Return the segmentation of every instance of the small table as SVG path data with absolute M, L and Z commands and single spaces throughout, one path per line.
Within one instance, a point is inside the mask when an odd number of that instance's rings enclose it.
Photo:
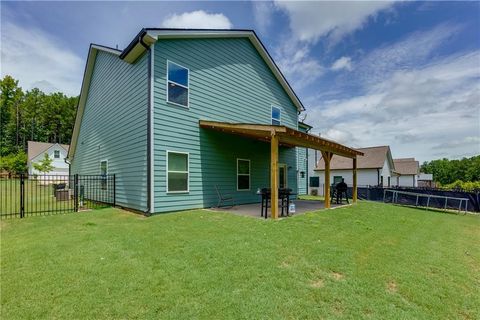
M 293 193 L 291 189 L 278 189 L 278 197 L 281 202 L 281 216 L 284 217 L 284 210 L 286 207 L 286 213 L 288 217 L 290 214 L 289 210 L 290 200 L 290 195 L 296 195 L 296 193 Z M 271 188 L 262 188 L 260 194 L 262 198 L 261 211 L 261 217 L 265 217 L 266 220 L 268 216 L 269 199 L 271 203 Z

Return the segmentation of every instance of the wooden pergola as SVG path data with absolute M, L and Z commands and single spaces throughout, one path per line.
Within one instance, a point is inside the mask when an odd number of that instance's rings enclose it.
M 334 154 L 353 159 L 353 202 L 357 202 L 357 157 L 364 154 L 361 152 L 338 143 L 284 126 L 242 123 L 231 123 L 200 120 L 199 124 L 201 128 L 209 129 L 226 133 L 238 135 L 270 143 L 271 149 L 270 182 L 271 192 L 271 214 L 274 219 L 278 218 L 278 188 L 279 184 L 278 171 L 278 150 L 279 146 L 294 147 L 303 147 L 321 151 L 325 164 L 325 208 L 330 208 L 330 162 Z

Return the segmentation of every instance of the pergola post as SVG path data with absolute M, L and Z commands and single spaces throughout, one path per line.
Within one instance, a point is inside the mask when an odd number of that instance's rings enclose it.
M 357 163 L 357 159 L 355 156 L 353 159 L 353 186 L 352 199 L 353 203 L 356 203 L 357 201 Z
M 272 132 L 271 139 L 271 167 L 270 165 L 271 170 L 270 174 L 271 182 L 270 184 L 271 188 L 271 215 L 273 219 L 278 219 L 278 187 L 279 183 L 278 170 L 278 146 L 279 142 L 278 137 L 275 132 Z
M 325 187 L 325 195 L 324 193 L 325 201 L 325 208 L 330 208 L 330 161 L 333 155 L 334 154 L 330 152 L 326 152 L 322 151 L 322 155 L 325 163 L 325 175 L 324 179 Z

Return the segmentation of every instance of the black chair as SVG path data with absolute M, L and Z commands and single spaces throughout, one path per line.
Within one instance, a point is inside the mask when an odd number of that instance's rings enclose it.
M 217 185 L 215 185 L 215 189 L 217 193 L 219 201 L 218 199 L 218 202 L 217 207 L 219 207 L 226 202 L 229 203 L 231 203 L 231 207 L 233 207 L 235 206 L 235 202 L 232 194 L 222 194 L 219 189 Z

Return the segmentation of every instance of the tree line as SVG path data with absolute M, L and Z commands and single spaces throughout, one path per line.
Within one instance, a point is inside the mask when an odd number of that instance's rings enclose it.
M 37 88 L 24 92 L 17 82 L 19 81 L 7 75 L 0 82 L 0 155 L 4 156 L 21 151 L 26 151 L 27 145 L 27 140 L 54 143 L 69 144 L 74 124 L 76 113 L 77 97 L 69 97 L 59 92 L 47 94 Z
M 0 171 L 5 170 L 12 172 L 23 172 L 26 167 L 26 154 L 28 141 L 69 144 L 75 120 L 78 97 L 68 97 L 64 94 L 59 92 L 47 94 L 36 88 L 25 91 L 18 85 L 18 81 L 7 74 L 0 82 Z
M 450 160 L 446 158 L 424 162 L 421 167 L 421 172 L 433 174 L 434 180 L 444 186 L 454 184 L 461 189 L 463 185 L 470 185 L 471 183 L 480 182 L 480 155 L 479 155 L 468 158 L 464 158 L 459 160 Z

